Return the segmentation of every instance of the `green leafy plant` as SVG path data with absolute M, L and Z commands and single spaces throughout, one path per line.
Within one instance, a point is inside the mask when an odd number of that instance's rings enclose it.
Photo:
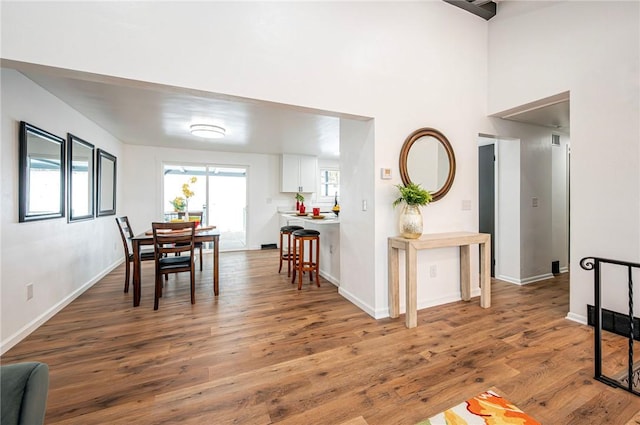
M 186 203 L 184 198 L 182 197 L 177 197 L 170 201 L 170 202 L 173 206 L 175 211 L 184 211 L 184 210 Z
M 303 195 L 299 193 L 298 192 L 295 196 L 295 199 L 299 202 L 304 202 L 305 199 Z
M 396 185 L 400 193 L 400 197 L 395 200 L 392 205 L 395 207 L 404 201 L 408 205 L 416 205 L 423 206 L 427 204 L 432 201 L 432 197 L 431 193 L 427 190 L 422 188 L 419 184 L 411 183 L 407 185 L 402 185 L 400 184 Z

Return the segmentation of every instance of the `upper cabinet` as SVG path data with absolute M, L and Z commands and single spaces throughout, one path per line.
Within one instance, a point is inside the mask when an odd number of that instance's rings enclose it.
M 281 164 L 281 192 L 304 192 L 308 193 L 316 191 L 317 187 L 318 169 L 317 171 L 318 162 L 317 157 L 311 156 L 283 154 Z

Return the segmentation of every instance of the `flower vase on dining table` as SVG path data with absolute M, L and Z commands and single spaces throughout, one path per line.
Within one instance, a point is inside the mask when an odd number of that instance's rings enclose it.
M 184 220 L 185 222 L 189 222 L 190 218 L 189 220 L 188 203 L 188 199 L 186 202 L 185 200 L 185 205 L 184 212 L 185 210 L 184 216 Z

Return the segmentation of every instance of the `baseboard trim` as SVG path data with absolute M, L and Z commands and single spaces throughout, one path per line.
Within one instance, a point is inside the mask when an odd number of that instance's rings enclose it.
M 377 319 L 388 317 L 388 308 L 384 310 L 386 310 L 386 316 L 383 311 L 377 311 L 357 297 L 345 289 L 344 287 L 340 286 L 338 289 L 338 293 L 346 299 L 374 318 Z
M 533 276 L 521 279 L 508 276 L 500 275 L 495 278 L 500 280 L 518 285 L 524 285 L 540 281 L 549 279 L 555 276 L 551 273 L 546 273 L 541 275 Z
M 321 270 L 319 274 L 322 277 L 334 285 L 334 286 L 339 287 L 339 279 L 338 279 L 333 276 L 326 273 Z
M 524 285 L 532 283 L 549 279 L 553 278 L 555 276 L 551 273 L 546 273 L 544 274 L 530 277 L 522 279 L 521 280 L 521 284 Z
M 87 282 L 32 321 L 24 326 L 14 334 L 2 342 L 0 346 L 0 355 L 4 354 L 46 322 L 58 313 L 83 293 L 94 285 L 117 267 L 123 263 L 124 259 L 120 259 L 109 266 L 96 276 Z
M 417 301 L 417 310 L 438 306 L 454 302 L 458 302 L 462 301 L 461 297 L 461 293 L 457 292 L 433 299 L 423 299 Z M 377 319 L 386 318 L 390 317 L 388 307 L 376 311 L 377 316 L 373 316 Z M 481 292 L 479 288 L 474 288 L 471 292 L 471 299 L 479 297 Z M 399 308 L 399 314 L 406 314 L 406 303 L 400 303 Z M 472 299 L 470 302 L 474 302 Z
M 587 325 L 588 324 L 587 317 L 582 315 L 579 315 L 575 313 L 569 312 L 566 317 L 566 319 L 585 325 Z
M 503 275 L 499 275 L 495 277 L 497 278 L 496 279 L 510 283 L 520 285 L 521 283 L 520 279 L 508 276 Z

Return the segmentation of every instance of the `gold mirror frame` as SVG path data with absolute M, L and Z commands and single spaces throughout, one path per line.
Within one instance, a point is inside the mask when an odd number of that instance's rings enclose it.
M 452 146 L 444 134 L 437 130 L 432 128 L 421 128 L 410 134 L 406 139 L 402 147 L 400 154 L 399 163 L 400 173 L 403 184 L 407 185 L 411 183 L 421 184 L 421 182 L 411 180 L 409 171 L 407 165 L 407 160 L 411 149 L 417 141 L 424 137 L 430 136 L 438 140 L 448 155 L 449 167 L 447 177 L 444 183 L 441 187 L 434 191 L 429 188 L 422 186 L 425 189 L 429 190 L 432 195 L 432 202 L 439 200 L 447 194 L 451 187 L 455 176 L 456 166 L 456 161 Z

